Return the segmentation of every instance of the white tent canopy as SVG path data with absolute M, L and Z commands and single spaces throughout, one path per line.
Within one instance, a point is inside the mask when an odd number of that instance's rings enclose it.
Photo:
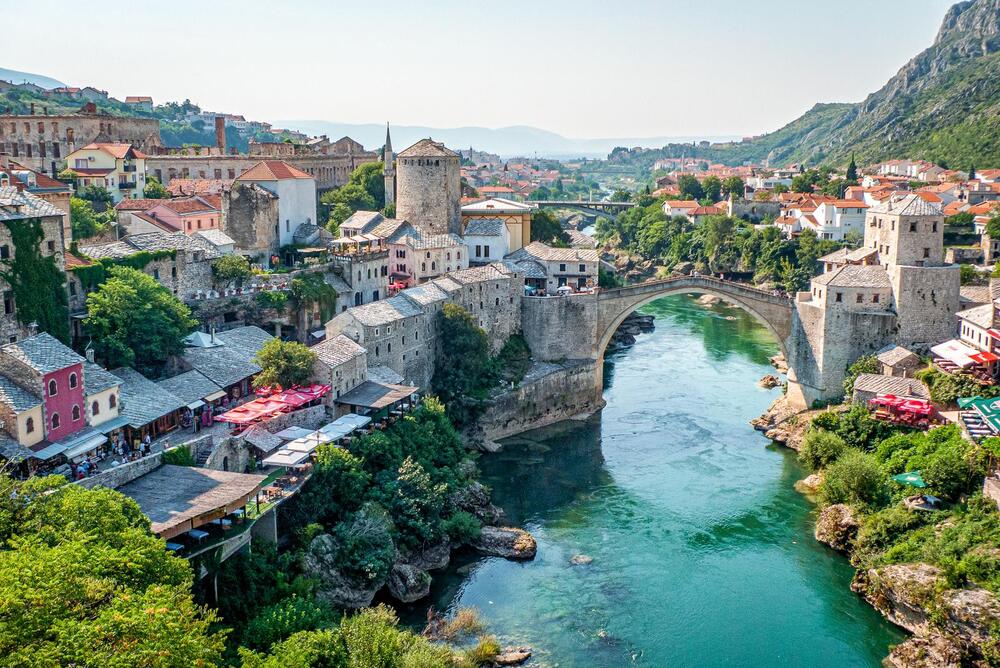
M 292 426 L 274 434 L 284 440 L 293 440 L 305 437 L 313 433 L 311 430 L 296 426 Z
M 979 351 L 958 340 L 953 339 L 932 347 L 931 351 L 933 355 L 951 362 L 961 368 L 969 367 L 977 362 L 971 357 L 979 353 Z
M 275 453 L 263 460 L 263 464 L 269 466 L 297 466 L 301 464 L 309 458 L 309 452 L 298 452 L 286 448 L 282 448 Z

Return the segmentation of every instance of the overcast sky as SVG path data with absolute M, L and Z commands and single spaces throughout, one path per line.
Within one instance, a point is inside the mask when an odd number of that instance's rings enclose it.
M 819 101 L 857 101 L 881 86 L 906 61 L 931 43 L 950 0 L 873 1 L 769 0 L 659 0 L 546 0 L 491 2 L 422 0 L 327 2 L 296 0 L 184 0 L 156 1 L 0 0 L 3 33 L 0 66 L 47 75 L 73 85 L 93 85 L 117 96 L 151 94 L 156 102 L 189 98 L 207 110 L 241 113 L 259 120 L 314 119 L 356 123 L 388 121 L 437 127 L 533 125 L 574 138 L 754 134 L 779 128 Z

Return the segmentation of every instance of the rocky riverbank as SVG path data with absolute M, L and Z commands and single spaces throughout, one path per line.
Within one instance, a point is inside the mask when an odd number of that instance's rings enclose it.
M 986 661 L 987 655 L 995 662 L 998 651 L 990 631 L 1000 625 L 1000 599 L 990 591 L 979 587 L 949 588 L 947 575 L 939 568 L 925 563 L 915 562 L 858 569 L 850 587 L 890 621 L 914 635 L 894 647 L 884 661 L 884 665 L 894 668 L 959 668 L 995 665 Z M 861 556 L 854 553 L 854 544 L 862 523 L 855 511 L 845 504 L 834 504 L 819 509 L 814 529 L 815 539 L 848 557 L 857 566 Z M 797 451 L 813 417 L 822 411 L 796 412 L 781 396 L 763 415 L 752 421 L 753 426 L 774 441 Z M 812 498 L 820 484 L 822 474 L 813 474 L 796 484 L 796 489 Z M 936 531 L 943 529 L 945 519 Z
M 635 337 L 643 333 L 649 333 L 655 330 L 654 316 L 641 314 L 637 312 L 633 312 L 628 316 L 622 322 L 612 336 L 608 346 L 609 350 L 619 349 L 633 345 L 636 341 Z

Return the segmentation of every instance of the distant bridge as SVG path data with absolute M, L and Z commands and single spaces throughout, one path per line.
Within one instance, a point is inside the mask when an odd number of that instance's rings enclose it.
M 575 208 L 598 212 L 615 214 L 627 210 L 637 205 L 633 202 L 591 201 L 593 200 L 581 201 L 545 200 L 531 201 L 529 203 L 536 205 L 540 208 Z

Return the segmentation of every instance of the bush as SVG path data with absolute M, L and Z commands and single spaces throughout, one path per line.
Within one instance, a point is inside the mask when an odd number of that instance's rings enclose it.
M 845 401 L 850 401 L 853 395 L 853 390 L 854 384 L 858 376 L 864 373 L 877 374 L 881 372 L 881 364 L 878 360 L 876 355 L 869 355 L 861 357 L 848 367 L 843 385 Z
M 854 544 L 852 559 L 860 568 L 872 566 L 878 556 L 910 531 L 922 527 L 931 516 L 925 513 L 918 513 L 898 504 L 869 515 L 863 521 Z
M 337 568 L 347 576 L 364 583 L 383 582 L 387 577 L 396 557 L 396 551 L 390 532 L 389 522 L 375 507 L 364 509 L 356 514 L 351 521 L 338 524 L 329 532 L 335 542 L 337 550 L 333 560 Z
M 817 471 L 825 467 L 842 455 L 847 446 L 843 439 L 834 433 L 814 428 L 808 431 L 803 440 L 798 456 L 799 460 L 811 471 Z
M 255 299 L 258 306 L 263 309 L 271 309 L 280 310 L 284 308 L 288 300 L 288 294 L 278 291 L 268 291 L 266 292 L 260 292 L 256 295 Z
M 230 281 L 246 279 L 252 275 L 252 271 L 246 257 L 236 254 L 230 254 L 222 257 L 214 261 L 212 265 L 212 269 L 215 276 L 222 281 Z
M 872 451 L 878 443 L 903 429 L 874 418 L 866 407 L 861 405 L 855 405 L 846 411 L 829 410 L 816 416 L 812 421 L 813 427 L 835 433 L 843 439 L 847 445 L 861 450 Z
M 442 529 L 449 537 L 453 543 L 464 544 L 470 543 L 479 538 L 481 531 L 481 523 L 474 515 L 465 511 L 457 511 L 445 520 L 442 525 Z
M 514 334 L 507 339 L 497 356 L 495 361 L 500 377 L 509 382 L 519 383 L 527 372 L 531 365 L 531 351 L 525 339 L 520 335 Z
M 489 635 L 479 637 L 477 645 L 465 651 L 465 659 L 473 666 L 492 665 L 493 661 L 501 651 L 501 647 L 496 637 Z
M 920 470 L 930 492 L 946 500 L 956 500 L 964 494 L 973 492 L 979 488 L 986 471 L 986 456 L 983 449 L 964 439 L 957 425 L 948 425 L 925 432 L 911 432 L 894 436 L 883 441 L 876 450 L 875 456 L 889 476 L 905 472 Z
M 286 638 L 299 631 L 319 630 L 334 624 L 338 617 L 334 611 L 310 598 L 302 598 L 293 596 L 261 610 L 249 623 L 244 634 L 244 643 L 253 649 L 266 650 L 273 644 Z
M 479 611 L 474 608 L 467 607 L 465 608 L 460 608 L 451 619 L 447 620 L 439 632 L 439 635 L 446 640 L 455 640 L 463 637 L 475 635 L 480 633 L 486 628 L 480 617 Z
M 195 466 L 196 463 L 188 447 L 183 446 L 163 451 L 161 460 L 162 464 L 168 464 L 182 466 Z
M 931 398 L 934 402 L 951 405 L 955 404 L 958 398 L 978 396 L 989 398 L 1000 396 L 1000 386 L 992 385 L 984 385 L 969 376 L 958 374 L 946 374 L 931 367 L 916 372 L 916 377 L 927 385 L 930 391 Z
M 826 468 L 820 488 L 820 497 L 825 505 L 841 503 L 857 506 L 875 508 L 884 504 L 888 497 L 887 484 L 885 476 L 875 457 L 858 451 L 849 450 Z

